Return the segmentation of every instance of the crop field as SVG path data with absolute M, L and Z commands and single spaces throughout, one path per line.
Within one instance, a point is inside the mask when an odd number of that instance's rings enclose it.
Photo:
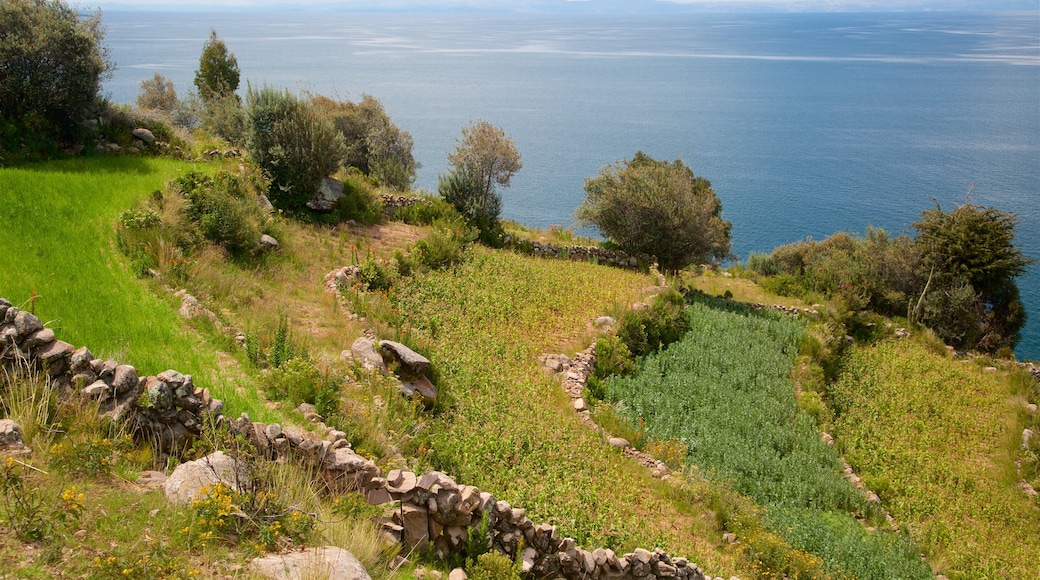
M 985 372 L 979 365 L 954 360 L 931 352 L 919 343 L 903 340 L 856 350 L 849 361 L 841 379 L 834 387 L 832 395 L 838 416 L 835 431 L 845 447 L 848 459 L 898 520 L 906 523 L 913 537 L 921 544 L 934 567 L 950 578 L 1040 578 L 1040 509 L 1019 490 L 1012 454 L 1021 440 L 1021 431 L 1015 427 L 1017 384 L 1002 374 Z
M 708 298 L 695 298 L 689 309 L 691 330 L 687 336 L 661 353 L 649 356 L 636 376 L 611 378 L 606 384 L 608 399 L 616 403 L 616 410 L 633 424 L 645 425 L 646 436 L 660 440 L 678 439 L 688 448 L 687 463 L 721 484 L 728 484 L 763 507 L 768 529 L 806 557 L 786 565 L 792 574 L 813 578 L 820 570 L 833 577 L 876 578 L 929 578 L 932 572 L 920 559 L 918 549 L 904 535 L 880 529 L 869 531 L 855 516 L 877 523 L 880 514 L 842 477 L 842 466 L 837 451 L 823 442 L 811 419 L 797 409 L 790 371 L 805 324 L 799 320 L 770 311 L 757 311 Z M 755 537 L 742 539 L 752 545 L 751 556 L 769 565 L 768 546 L 756 547 Z M 738 522 L 731 524 L 741 539 Z
M 619 551 L 638 547 L 661 547 L 685 556 L 716 574 L 735 570 L 728 556 L 713 547 L 714 525 L 672 497 L 676 494 L 607 444 L 599 433 L 581 424 L 557 382 L 549 379 L 537 368 L 536 357 L 543 352 L 558 352 L 598 315 L 635 300 L 651 282 L 648 276 L 582 263 L 544 260 L 475 247 L 468 262 L 451 270 L 409 279 L 392 299 L 411 329 L 413 340 L 422 345 L 440 373 L 439 387 L 452 404 L 436 421 L 429 438 L 432 465 L 527 510 L 532 520 L 549 522 L 587 547 L 607 546 Z

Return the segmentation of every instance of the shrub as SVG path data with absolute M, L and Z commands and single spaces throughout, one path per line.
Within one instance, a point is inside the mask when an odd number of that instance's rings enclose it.
M 335 172 L 345 152 L 343 137 L 312 103 L 304 102 L 287 92 L 264 86 L 257 90 L 250 87 L 247 92 L 247 110 L 246 143 L 251 157 L 271 178 L 270 200 L 275 206 L 286 209 L 300 209 L 318 190 L 322 179 Z
M 595 345 L 595 359 L 594 370 L 597 377 L 602 379 L 615 375 L 626 375 L 635 371 L 636 365 L 632 353 L 622 339 L 615 335 L 599 338 Z
M 505 555 L 496 551 L 489 551 L 477 557 L 475 561 L 470 561 L 467 569 L 469 580 L 521 580 L 520 565 L 512 561 Z
M 363 177 L 356 174 L 351 174 L 342 180 L 344 197 L 339 200 L 333 212 L 333 220 L 339 223 L 351 220 L 364 225 L 372 225 L 380 223 L 384 216 L 384 207 L 381 200 Z
M 59 142 L 81 138 L 82 122 L 91 117 L 98 108 L 98 93 L 105 73 L 111 68 L 107 48 L 103 46 L 104 32 L 100 12 L 82 14 L 61 0 L 6 0 L 0 4 L 0 116 L 0 157 L 6 151 L 22 157 L 55 154 Z
M 140 83 L 140 92 L 136 98 L 136 104 L 140 109 L 158 111 L 168 114 L 172 112 L 178 104 L 178 98 L 173 82 L 157 72 L 151 79 L 146 79 Z
M 198 229 L 204 238 L 221 246 L 233 254 L 256 254 L 259 250 L 259 239 L 270 223 L 270 218 L 260 205 L 256 189 L 262 187 L 263 179 L 219 170 L 212 178 L 195 170 L 174 181 L 174 187 L 181 191 L 187 202 L 184 208 L 185 214 Z
M 394 215 L 395 219 L 411 225 L 431 225 L 437 221 L 465 221 L 454 206 L 442 197 L 428 196 L 422 196 L 422 201 L 397 209 Z
M 673 289 L 669 289 L 656 295 L 650 307 L 644 310 L 626 312 L 619 325 L 617 334 L 633 356 L 643 356 L 661 349 L 678 340 L 685 334 L 689 327 L 689 322 L 686 312 L 685 301 L 682 295 Z

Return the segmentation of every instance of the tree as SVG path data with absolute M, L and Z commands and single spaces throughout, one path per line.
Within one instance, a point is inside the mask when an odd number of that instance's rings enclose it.
M 136 99 L 137 106 L 142 109 L 160 111 L 168 114 L 175 109 L 178 103 L 178 98 L 173 82 L 164 78 L 158 71 L 151 79 L 147 79 L 141 82 L 140 86 L 141 92 Z
M 1015 214 L 967 203 L 945 213 L 939 205 L 922 213 L 922 219 L 912 225 L 918 231 L 914 242 L 920 249 L 923 267 L 928 270 L 932 279 L 926 301 L 934 306 L 925 310 L 925 323 L 937 331 L 944 340 L 955 346 L 992 352 L 1005 347 L 1013 348 L 1020 338 L 1020 331 L 1027 319 L 1015 280 L 1034 260 L 1025 256 L 1014 243 L 1014 231 L 1018 221 Z M 974 316 L 967 316 L 970 309 L 964 306 L 968 288 L 974 293 Z M 951 317 L 949 305 L 958 303 L 956 319 L 943 319 Z
M 343 137 L 317 107 L 308 101 L 303 101 L 285 91 L 264 87 L 258 90 L 249 87 L 247 94 L 247 147 L 251 157 L 267 174 L 271 180 L 270 200 L 276 206 L 287 209 L 300 209 L 316 194 L 323 178 L 336 171 L 345 153 Z
M 482 241 L 494 241 L 501 205 L 501 198 L 495 186 L 508 187 L 512 176 L 522 168 L 521 157 L 512 139 L 507 136 L 503 130 L 481 120 L 462 127 L 461 139 L 457 140 L 455 150 L 446 156 L 454 170 L 440 179 L 439 190 L 442 196 L 456 207 L 458 211 L 480 229 Z
M 708 180 L 697 176 L 680 159 L 670 163 L 656 160 L 640 151 L 629 161 L 624 161 L 602 168 L 596 177 L 587 179 L 584 187 L 586 198 L 576 211 L 576 220 L 585 225 L 595 225 L 607 237 L 626 251 L 647 253 L 656 257 L 660 266 L 666 270 L 677 271 L 694 262 L 718 262 L 730 256 L 730 222 L 721 218 L 722 206 Z
M 411 135 L 394 124 L 378 99 L 366 93 L 359 104 L 348 101 L 338 102 L 323 96 L 314 97 L 313 101 L 318 107 L 325 111 L 339 131 L 343 134 L 347 152 L 343 161 L 344 167 L 355 167 L 382 185 L 398 190 L 405 190 L 413 183 L 418 165 L 412 153 L 414 143 Z
M 216 31 L 212 29 L 210 37 L 204 46 L 200 58 L 199 68 L 196 72 L 194 83 L 198 90 L 200 98 L 207 104 L 214 99 L 233 95 L 239 86 L 240 74 L 236 57 L 233 53 L 229 53 L 225 43 L 217 37 Z
M 108 58 L 108 49 L 103 45 L 104 35 L 100 11 L 82 16 L 60 0 L 3 0 L 0 4 L 0 149 L 44 149 L 49 142 L 52 150 L 59 140 L 77 139 L 80 135 L 81 124 L 99 108 L 98 94 L 104 74 L 111 68 Z

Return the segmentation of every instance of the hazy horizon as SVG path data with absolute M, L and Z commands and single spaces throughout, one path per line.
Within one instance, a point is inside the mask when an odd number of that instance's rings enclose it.
M 723 0 L 530 0 L 514 1 L 492 0 L 388 0 L 376 3 L 366 0 L 306 0 L 298 3 L 281 0 L 167 0 L 145 3 L 123 0 L 104 0 L 96 2 L 85 2 L 78 4 L 85 9 L 99 8 L 103 11 L 176 11 L 211 12 L 259 11 L 270 12 L 353 12 L 493 13 L 636 14 L 651 14 L 717 12 L 948 12 L 962 11 L 1038 13 L 1036 0 L 754 0 L 727 1 Z

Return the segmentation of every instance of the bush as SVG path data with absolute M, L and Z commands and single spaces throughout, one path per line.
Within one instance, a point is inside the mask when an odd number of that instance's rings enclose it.
M 141 109 L 158 111 L 169 114 L 178 106 L 178 98 L 173 82 L 164 78 L 158 71 L 151 79 L 146 79 L 140 83 L 140 92 L 136 99 L 137 106 Z
M 663 269 L 670 271 L 680 270 L 690 264 L 707 261 L 718 262 L 730 256 L 730 222 L 721 218 L 722 206 L 708 180 L 697 176 L 680 160 L 670 163 L 656 160 L 638 151 L 633 159 L 604 167 L 596 177 L 587 179 L 585 185 L 586 197 L 575 213 L 580 224 L 597 226 L 602 233 L 628 252 L 654 255 Z
M 59 143 L 73 142 L 82 137 L 82 122 L 90 118 L 98 109 L 98 95 L 104 75 L 110 68 L 107 48 L 103 46 L 104 32 L 100 12 L 83 15 L 60 0 L 5 0 L 0 5 L 0 104 L 0 158 L 9 154 L 28 158 L 56 153 Z
M 361 175 L 351 174 L 342 180 L 344 197 L 339 200 L 333 212 L 333 218 L 335 222 L 340 223 L 351 220 L 364 225 L 372 225 L 380 223 L 384 216 L 384 205 L 368 183 Z
M 476 561 L 470 561 L 466 571 L 470 580 L 521 580 L 519 563 L 515 563 L 506 556 L 496 551 L 490 551 L 477 557 Z
M 440 176 L 438 182 L 438 192 L 445 201 L 449 203 L 479 232 L 478 237 L 481 242 L 492 247 L 500 247 L 503 243 L 504 231 L 498 219 L 501 209 L 501 199 L 495 192 L 485 197 L 481 183 L 468 174 L 454 171 Z
M 689 328 L 689 321 L 686 313 L 685 300 L 681 294 L 674 290 L 670 289 L 657 295 L 648 309 L 628 312 L 623 316 L 616 334 L 634 356 L 643 356 L 659 350 L 680 339 Z
M 615 335 L 598 338 L 595 347 L 595 361 L 594 368 L 596 376 L 602 379 L 615 375 L 626 375 L 635 371 L 636 367 L 634 359 L 631 352 L 625 342 Z
M 394 215 L 395 219 L 411 225 L 431 225 L 437 220 L 450 221 L 462 221 L 462 217 L 451 203 L 441 197 L 423 196 L 422 201 L 397 209 Z
M 257 91 L 250 86 L 247 92 L 247 147 L 252 158 L 271 178 L 270 200 L 275 206 L 285 209 L 301 209 L 318 190 L 322 179 L 335 172 L 345 152 L 343 137 L 316 107 L 286 92 L 265 86 Z
M 225 171 L 220 171 L 211 178 L 195 170 L 174 181 L 174 185 L 184 196 L 187 201 L 184 210 L 187 217 L 198 229 L 204 238 L 221 246 L 233 254 L 256 254 L 259 250 L 259 239 L 269 224 L 271 217 L 260 207 L 256 189 L 264 187 L 262 179 L 255 179 Z

